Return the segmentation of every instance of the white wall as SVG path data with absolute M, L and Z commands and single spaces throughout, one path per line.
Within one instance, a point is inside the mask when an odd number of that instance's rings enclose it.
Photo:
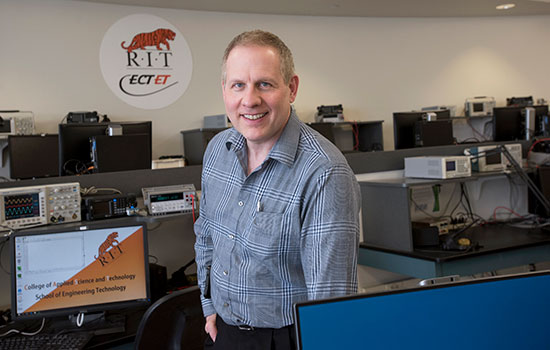
M 391 113 L 438 104 L 455 104 L 461 112 L 465 98 L 482 95 L 495 96 L 498 105 L 504 105 L 506 97 L 532 95 L 536 98 L 549 98 L 550 68 L 547 61 L 550 56 L 550 16 L 481 18 L 359 18 L 247 15 L 99 4 L 62 0 L 1 0 L 0 8 L 0 109 L 30 110 L 34 112 L 38 132 L 56 133 L 58 124 L 69 111 L 94 110 L 109 115 L 112 120 L 153 120 L 154 138 L 154 156 L 182 153 L 182 144 L 180 131 L 200 127 L 204 115 L 224 113 L 220 90 L 219 69 L 223 49 L 232 37 L 244 30 L 260 28 L 277 33 L 293 50 L 301 84 L 295 105 L 302 120 L 311 121 L 318 105 L 343 103 L 346 118 L 353 120 L 384 120 L 385 148 L 391 150 L 393 143 Z M 160 16 L 176 26 L 185 37 L 192 51 L 194 66 L 192 80 L 186 93 L 172 105 L 158 110 L 142 110 L 128 105 L 116 97 L 104 82 L 99 65 L 99 50 L 104 34 L 117 19 L 136 13 L 146 13 Z
M 297 71 L 300 77 L 300 88 L 295 106 L 302 120 L 311 121 L 318 105 L 343 104 L 346 118 L 350 120 L 384 120 L 385 149 L 393 149 L 392 112 L 409 110 L 436 104 L 456 105 L 461 112 L 465 98 L 482 95 L 495 96 L 498 105 L 504 105 L 506 97 L 530 95 L 549 99 L 550 16 L 481 18 L 359 18 L 247 15 L 99 4 L 64 0 L 0 0 L 0 109 L 17 109 L 34 111 L 38 132 L 56 133 L 58 124 L 69 111 L 94 110 L 108 115 L 113 120 L 153 120 L 153 156 L 182 153 L 181 131 L 201 127 L 202 116 L 223 113 L 224 109 L 220 91 L 220 66 L 223 50 L 232 37 L 245 30 L 259 28 L 275 32 L 285 41 L 294 53 Z M 104 35 L 111 25 L 121 18 L 134 13 L 145 13 L 159 16 L 176 26 L 185 37 L 191 49 L 194 66 L 192 80 L 186 93 L 171 106 L 157 110 L 142 110 L 128 105 L 114 95 L 103 80 L 99 64 L 99 50 Z M 370 285 L 399 279 L 403 277 L 361 266 L 362 285 Z

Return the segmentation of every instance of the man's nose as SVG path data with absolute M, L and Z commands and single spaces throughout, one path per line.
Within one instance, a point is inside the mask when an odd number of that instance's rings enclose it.
M 256 88 L 254 87 L 250 87 L 245 90 L 245 93 L 242 100 L 242 102 L 243 106 L 248 107 L 254 107 L 261 104 L 261 100 L 260 95 Z

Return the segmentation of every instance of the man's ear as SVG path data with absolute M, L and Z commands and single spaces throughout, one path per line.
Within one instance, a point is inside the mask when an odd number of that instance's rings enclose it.
M 221 80 L 222 96 L 225 102 L 226 93 L 225 89 L 225 85 L 226 83 L 224 79 L 221 79 Z
M 290 103 L 293 103 L 296 98 L 299 84 L 299 79 L 297 75 L 294 75 L 290 80 L 289 84 L 290 94 Z

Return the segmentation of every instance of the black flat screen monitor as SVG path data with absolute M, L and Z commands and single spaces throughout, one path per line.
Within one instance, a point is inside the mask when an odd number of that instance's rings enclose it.
M 10 170 L 10 179 L 26 179 L 47 177 L 58 176 L 59 172 L 58 159 L 58 135 L 54 134 L 47 134 L 43 135 L 8 135 L 8 151 Z
M 143 134 L 148 135 L 149 144 L 147 146 L 148 151 L 141 154 L 147 160 L 150 168 L 152 153 L 152 121 L 147 121 L 143 122 L 120 122 L 98 123 L 79 123 L 59 124 L 59 175 L 73 175 L 91 172 L 90 168 L 93 164 L 90 149 L 91 136 L 97 136 L 106 135 L 109 126 L 122 126 L 122 135 L 137 134 Z M 125 157 L 118 149 L 113 149 L 112 152 L 117 152 L 119 157 Z
M 525 125 L 522 111 L 526 107 L 495 107 L 493 110 L 493 137 L 494 141 L 508 141 L 525 139 Z M 541 105 L 539 106 L 528 106 L 535 109 L 535 125 L 534 136 L 540 135 L 542 130 L 541 124 L 545 123 L 545 120 L 548 115 L 549 110 L 547 105 Z
M 128 135 L 110 136 L 105 135 L 91 136 L 91 149 L 93 170 L 100 173 L 109 172 L 151 168 L 151 159 L 149 145 L 149 135 L 145 134 L 132 134 Z
M 17 319 L 46 317 L 64 315 L 99 312 L 111 309 L 142 305 L 150 302 L 147 238 L 146 225 L 132 220 L 116 223 L 108 222 L 86 226 L 75 226 L 68 227 L 51 226 L 25 231 L 19 231 L 13 234 L 10 241 L 12 255 L 11 260 L 11 274 L 12 316 Z
M 442 120 L 428 121 L 416 121 L 414 129 L 415 133 L 415 147 L 426 147 L 446 145 L 451 145 L 454 143 L 453 132 L 453 127 L 452 120 L 448 119 L 440 119 Z
M 437 117 L 437 120 L 446 119 L 450 119 L 450 110 L 440 110 L 436 111 L 408 112 L 399 112 L 393 113 L 394 144 L 394 148 L 397 150 L 399 149 L 414 148 L 416 143 L 415 138 L 415 125 L 417 121 L 422 121 L 423 116 L 427 113 L 436 113 Z
M 550 333 L 547 328 L 550 311 L 550 271 L 537 273 L 529 273 L 443 284 L 393 291 L 298 303 L 294 306 L 295 324 L 299 350 L 336 349 L 416 349 L 420 350 L 443 349 L 459 350 L 468 349 L 480 350 L 493 349 L 546 349 L 550 343 Z

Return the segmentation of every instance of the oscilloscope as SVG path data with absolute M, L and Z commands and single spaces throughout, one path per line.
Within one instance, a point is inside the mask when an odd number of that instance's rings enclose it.
M 52 185 L 21 187 L 4 189 L 0 189 L 0 230 L 19 229 L 49 224 L 81 221 L 81 213 L 80 204 L 81 200 L 79 183 L 64 183 Z

